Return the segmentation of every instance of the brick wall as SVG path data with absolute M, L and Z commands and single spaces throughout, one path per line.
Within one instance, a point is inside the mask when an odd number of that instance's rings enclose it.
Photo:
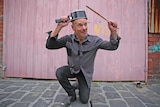
M 155 81 L 155 82 L 159 80 L 160 80 L 160 34 L 149 34 L 148 37 L 148 77 L 149 81 Z
M 3 51 L 3 0 L 0 0 L 0 65 L 2 65 L 2 61 Z

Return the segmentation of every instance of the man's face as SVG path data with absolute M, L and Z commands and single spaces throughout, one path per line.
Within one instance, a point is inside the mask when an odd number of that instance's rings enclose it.
M 81 37 L 85 37 L 87 34 L 87 19 L 78 19 L 72 22 L 72 28 L 76 35 L 76 36 Z

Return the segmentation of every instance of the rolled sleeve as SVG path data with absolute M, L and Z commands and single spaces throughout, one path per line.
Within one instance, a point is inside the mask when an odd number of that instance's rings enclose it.
M 46 48 L 48 49 L 52 49 L 56 48 L 56 45 L 55 44 L 58 37 L 58 35 L 53 36 L 55 37 L 50 37 L 50 35 L 52 31 L 47 32 L 48 36 L 49 35 L 46 41 Z
M 119 44 L 121 38 L 118 36 L 116 41 L 112 36 L 110 36 L 110 40 L 112 44 Z
M 66 47 L 66 42 L 70 40 L 70 37 L 67 35 L 64 36 L 58 39 L 58 34 L 53 37 L 50 37 L 50 35 L 52 31 L 47 32 L 48 34 L 49 35 L 47 40 L 46 41 L 46 48 L 49 49 L 57 49 L 61 48 Z
M 58 37 L 58 34 L 51 38 L 50 37 L 50 35 L 52 31 L 48 31 L 47 34 L 49 35 L 48 38 L 48 39 L 55 39 L 55 41 Z

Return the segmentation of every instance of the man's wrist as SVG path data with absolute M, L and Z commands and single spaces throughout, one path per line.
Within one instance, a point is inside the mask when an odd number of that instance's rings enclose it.
M 53 37 L 59 34 L 59 33 L 62 28 L 62 27 L 57 25 L 57 26 L 53 32 L 52 30 L 50 37 Z
M 116 41 L 118 37 L 118 35 L 116 31 L 115 31 L 111 31 L 111 35 Z

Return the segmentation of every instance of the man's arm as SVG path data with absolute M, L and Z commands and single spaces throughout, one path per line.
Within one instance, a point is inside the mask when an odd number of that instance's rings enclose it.
M 118 39 L 117 28 L 118 30 L 117 25 L 115 22 L 109 21 L 108 24 L 108 26 L 111 32 L 111 35 L 115 41 L 116 40 Z
M 56 28 L 53 30 L 47 33 L 49 34 L 48 38 L 46 42 L 46 48 L 49 49 L 58 49 L 64 47 L 65 41 L 66 41 L 66 37 L 62 38 L 58 40 L 57 40 L 59 32 L 61 31 L 61 29 L 69 24 L 69 21 L 66 20 L 68 20 L 67 17 L 61 17 L 62 22 L 57 24 Z
M 110 39 L 110 41 L 109 42 L 104 40 L 100 39 L 100 43 L 99 48 L 107 50 L 116 50 L 118 48 L 119 44 L 119 42 L 121 38 L 118 36 L 117 31 L 118 27 L 117 29 L 117 24 L 113 22 L 109 21 L 108 24 L 109 29 L 111 33 L 110 36 L 111 34 Z

